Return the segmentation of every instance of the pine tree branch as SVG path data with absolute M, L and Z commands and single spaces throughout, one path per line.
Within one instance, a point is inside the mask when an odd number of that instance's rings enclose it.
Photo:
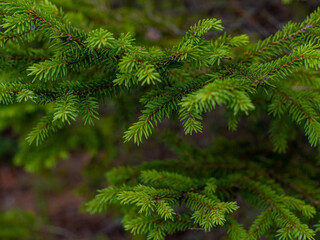
M 301 188 L 296 185 L 291 181 L 290 180 L 283 177 L 282 177 L 274 172 L 270 172 L 271 175 L 276 179 L 289 186 L 295 191 L 301 194 L 306 198 L 313 204 L 319 208 L 320 208 L 320 204 L 319 200 L 314 199 L 312 196 L 307 193 Z

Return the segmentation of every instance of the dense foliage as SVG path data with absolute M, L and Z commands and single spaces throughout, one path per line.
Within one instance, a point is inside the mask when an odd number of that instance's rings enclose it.
M 313 148 L 320 145 L 319 93 L 320 79 L 319 75 L 320 61 L 319 41 L 320 37 L 320 8 L 300 23 L 289 22 L 282 30 L 262 41 L 251 43 L 247 35 L 232 36 L 224 33 L 208 39 L 207 32 L 224 30 L 219 19 L 204 19 L 190 27 L 182 39 L 170 48 L 139 46 L 130 33 L 113 33 L 102 27 L 88 32 L 74 26 L 63 12 L 49 1 L 15 0 L 0 0 L 1 26 L 1 70 L 0 103 L 9 106 L 1 109 L 2 120 L 1 124 L 5 126 L 12 121 L 8 116 L 13 116 L 20 120 L 31 113 L 36 124 L 21 143 L 21 151 L 16 157 L 16 163 L 25 165 L 28 170 L 54 165 L 57 157 L 63 156 L 64 145 L 79 146 L 90 149 L 99 139 L 99 131 L 88 140 L 86 136 L 86 126 L 78 125 L 80 120 L 85 125 L 97 124 L 99 129 L 99 108 L 108 98 L 116 99 L 116 118 L 125 119 L 132 111 L 132 101 L 140 102 L 144 107 L 139 118 L 124 132 L 124 142 L 132 141 L 139 145 L 154 132 L 156 127 L 166 118 L 178 118 L 187 134 L 209 131 L 202 128 L 203 114 L 213 111 L 219 106 L 225 106 L 229 129 L 236 131 L 240 120 L 248 117 L 254 121 L 267 118 L 270 123 L 268 129 L 273 146 L 260 142 L 252 142 L 250 147 L 243 147 L 240 142 L 217 141 L 215 145 L 202 150 L 182 140 L 172 133 L 164 134 L 162 141 L 169 145 L 178 157 L 164 161 L 153 161 L 134 167 L 118 167 L 107 173 L 109 187 L 99 191 L 98 195 L 86 205 L 91 214 L 103 211 L 111 204 L 118 206 L 124 213 L 123 221 L 125 229 L 135 234 L 147 234 L 147 239 L 164 239 L 166 235 L 180 231 L 195 230 L 211 231 L 220 226 L 225 228 L 230 239 L 258 239 L 264 236 L 274 239 L 317 239 L 320 195 L 318 178 L 317 155 L 309 155 L 302 148 L 286 154 L 290 141 L 300 135 L 301 128 Z M 256 217 L 248 230 L 238 223 L 236 213 L 243 202 L 247 202 L 258 210 L 252 210 Z M 80 129 L 81 139 L 65 139 L 72 124 Z M 61 141 L 51 140 L 49 136 L 61 131 Z M 268 153 L 262 160 L 259 152 Z

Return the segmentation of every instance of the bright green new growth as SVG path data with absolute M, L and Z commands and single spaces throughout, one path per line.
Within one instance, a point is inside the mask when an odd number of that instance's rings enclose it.
M 221 178 L 206 178 L 206 176 L 214 175 L 219 177 L 219 173 L 213 168 L 205 170 L 205 166 L 214 164 L 227 166 L 231 162 L 217 163 L 217 159 L 207 159 L 201 165 L 191 167 L 189 162 L 172 160 L 147 163 L 135 168 L 127 168 L 123 167 L 115 169 L 107 174 L 108 181 L 112 186 L 99 191 L 98 195 L 88 204 L 88 210 L 93 213 L 105 211 L 107 206 L 111 204 L 121 207 L 125 215 L 124 220 L 124 228 L 134 234 L 148 234 L 148 239 L 164 239 L 165 235 L 179 231 L 198 230 L 210 231 L 214 228 L 223 226 L 231 239 L 238 240 L 247 239 L 257 239 L 268 234 L 271 229 L 276 230 L 276 236 L 280 239 L 314 239 L 314 231 L 299 219 L 297 212 L 301 212 L 303 219 L 310 219 L 316 214 L 315 208 L 296 198 L 285 195 L 283 190 L 273 183 L 266 184 L 267 178 L 254 176 L 254 169 L 259 169 L 254 164 L 246 169 L 234 172 L 235 169 L 223 169 L 228 172 Z M 229 191 L 234 188 L 238 189 L 245 200 L 262 211 L 247 232 L 242 226 L 234 221 L 229 215 L 239 208 L 235 202 L 220 201 L 220 198 L 228 198 Z M 204 177 L 200 179 L 186 177 L 192 172 Z M 153 169 L 168 169 L 164 171 L 158 171 Z M 179 174 L 169 169 L 179 170 Z M 243 172 L 247 177 L 243 177 Z
M 125 228 L 136 234 L 149 233 L 149 239 L 162 239 L 165 232 L 172 232 L 184 230 L 198 227 L 202 228 L 206 231 L 210 231 L 215 227 L 224 225 L 226 221 L 226 215 L 238 209 L 238 207 L 235 202 L 223 202 L 219 201 L 214 192 L 215 185 L 209 181 L 204 180 L 202 184 L 195 179 L 192 179 L 176 173 L 164 172 L 158 172 L 154 170 L 142 171 L 140 178 L 143 185 L 139 185 L 131 187 L 123 186 L 118 188 L 112 187 L 102 190 L 93 201 L 88 204 L 90 212 L 98 212 L 108 203 L 118 202 L 122 205 L 133 205 L 137 206 L 138 216 L 134 213 L 131 217 L 128 213 L 126 218 Z M 191 215 L 182 215 L 175 212 L 174 208 L 182 202 L 185 203 L 186 208 L 190 209 L 194 213 Z M 159 237 L 150 237 L 153 233 L 154 229 L 148 229 L 146 222 L 152 221 L 158 232 L 162 232 Z M 172 226 L 172 230 L 168 229 L 165 225 Z M 175 222 L 179 223 L 175 226 Z
M 255 108 L 251 98 L 257 94 L 263 94 L 259 89 L 264 89 L 270 102 L 269 113 L 279 119 L 289 114 L 292 121 L 303 127 L 312 146 L 318 146 L 320 129 L 317 114 L 318 100 L 309 96 L 317 82 L 317 78 L 309 83 L 310 90 L 291 91 L 292 86 L 300 85 L 299 81 L 287 80 L 293 75 L 302 75 L 311 69 L 319 70 L 319 51 L 316 46 L 319 39 L 317 35 L 319 28 L 319 11 L 314 12 L 301 24 L 289 23 L 283 30 L 251 47 L 242 55 L 234 56 L 233 48 L 247 46 L 249 42 L 245 35 L 231 37 L 225 34 L 213 41 L 206 40 L 202 35 L 210 30 L 222 31 L 221 21 L 214 19 L 203 20 L 191 27 L 179 44 L 171 49 L 163 50 L 137 46 L 129 34 L 123 34 L 117 39 L 109 31 L 102 29 L 95 30 L 89 33 L 76 29 L 63 17 L 63 13 L 48 1 L 39 3 L 19 0 L 21 1 L 1 1 L 1 11 L 5 13 L 2 18 L 2 28 L 1 45 L 13 54 L 16 41 L 20 40 L 29 42 L 39 38 L 49 40 L 52 56 L 41 57 L 30 56 L 31 60 L 27 57 L 14 55 L 13 59 L 27 61 L 29 75 L 17 82 L 12 80 L 3 85 L 0 98 L 1 102 L 5 104 L 24 101 L 32 101 L 40 104 L 54 102 L 53 120 L 47 127 L 57 121 L 70 124 L 78 115 L 87 123 L 92 124 L 97 117 L 97 99 L 113 93 L 123 86 L 129 89 L 145 84 L 157 86 L 141 99 L 146 104 L 138 122 L 132 125 L 125 134 L 125 141 L 133 140 L 138 144 L 152 133 L 154 127 L 165 117 L 169 117 L 173 112 L 178 111 L 186 133 L 202 132 L 201 120 L 203 113 L 213 110 L 217 105 L 225 105 L 236 115 L 243 113 L 247 114 Z M 75 81 L 68 82 L 69 76 L 93 66 L 97 66 L 107 72 L 110 80 L 93 79 L 85 82 Z M 56 128 L 52 125 L 52 130 L 40 132 L 35 129 L 30 135 L 29 139 L 34 139 L 39 143 Z M 195 78 L 191 76 L 200 68 L 203 72 Z M 276 148 L 284 151 L 285 143 Z M 50 84 L 44 83 L 54 81 Z
M 233 37 L 225 33 L 212 40 L 207 40 L 204 35 L 209 31 L 223 31 L 221 21 L 214 19 L 202 20 L 190 28 L 178 44 L 169 49 L 149 48 L 137 45 L 130 33 L 117 36 L 105 29 L 97 29 L 88 33 L 72 26 L 62 11 L 48 1 L 16 0 L 0 0 L 1 29 L 0 37 L 2 69 L 8 71 L 8 79 L 1 79 L 0 92 L 0 104 L 9 104 L 28 102 L 46 107 L 45 114 L 26 138 L 29 143 L 41 144 L 46 138 L 66 125 L 81 119 L 86 124 L 93 125 L 98 118 L 99 105 L 104 99 L 139 89 L 145 92 L 140 101 L 144 106 L 141 116 L 124 134 L 124 142 L 132 140 L 139 145 L 144 138 L 148 138 L 161 121 L 176 114 L 182 123 L 186 134 L 202 132 L 203 115 L 224 104 L 229 115 L 229 128 L 235 130 L 241 117 L 252 113 L 259 107 L 255 100 L 260 97 L 272 119 L 270 130 L 271 139 L 277 152 L 285 152 L 292 128 L 295 124 L 303 128 L 311 146 L 320 146 L 319 97 L 320 39 L 320 8 L 301 23 L 289 23 L 273 36 L 254 44 L 244 35 Z M 107 205 L 115 204 L 125 209 L 124 227 L 134 234 L 148 234 L 148 239 L 164 239 L 166 234 L 189 230 L 199 230 L 210 231 L 223 225 L 231 239 L 257 239 L 263 236 L 275 237 L 279 239 L 313 239 L 320 227 L 310 228 L 307 220 L 315 216 L 315 209 L 297 198 L 287 195 L 270 177 L 274 177 L 270 172 L 260 171 L 261 175 L 251 176 L 260 168 L 252 163 L 239 173 L 232 168 L 220 174 L 205 166 L 217 163 L 208 156 L 201 167 L 194 167 L 181 156 L 181 161 L 154 162 L 134 168 L 118 168 L 107 175 L 111 187 L 102 190 L 87 206 L 92 213 L 104 211 Z M 239 207 L 234 200 L 233 192 L 237 192 L 248 202 L 261 211 L 248 231 L 235 221 L 232 215 Z M 40 48 L 35 49 L 31 47 L 35 41 Z M 13 73 L 20 71 L 18 79 Z

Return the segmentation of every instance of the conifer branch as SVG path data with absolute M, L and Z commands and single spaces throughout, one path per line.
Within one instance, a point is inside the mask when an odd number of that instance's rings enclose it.
M 261 159 L 260 152 L 267 149 L 267 156 L 279 160 L 295 136 L 300 136 L 294 124 L 303 128 L 311 146 L 320 146 L 320 124 L 319 113 L 320 105 L 319 88 L 320 53 L 319 49 L 320 13 L 319 8 L 301 23 L 289 23 L 277 34 L 252 45 L 246 35 L 234 36 L 224 33 L 213 39 L 207 40 L 203 35 L 209 31 L 223 31 L 221 21 L 216 19 L 205 19 L 190 27 L 180 42 L 165 50 L 158 47 L 140 46 L 130 33 L 120 34 L 100 28 L 86 32 L 72 25 L 61 10 L 47 0 L 1 0 L 0 5 L 1 30 L 0 37 L 0 58 L 1 64 L 0 104 L 9 105 L 3 108 L 16 109 L 16 104 L 24 104 L 36 112 L 39 105 L 45 114 L 27 136 L 27 143 L 45 146 L 44 140 L 55 133 L 80 119 L 86 124 L 93 125 L 98 119 L 99 105 L 108 97 L 119 96 L 123 105 L 139 100 L 145 106 L 140 117 L 124 134 L 124 142 L 132 140 L 137 144 L 151 135 L 155 127 L 164 119 L 176 115 L 182 123 L 186 134 L 203 131 L 204 114 L 215 110 L 217 106 L 225 106 L 230 129 L 236 130 L 238 123 L 247 115 L 250 119 L 244 125 L 256 126 L 255 121 L 271 122 L 269 130 L 274 149 L 282 154 L 272 153 L 268 141 L 259 144 L 253 143 L 251 149 L 244 154 L 242 145 L 233 146 L 234 141 L 216 139 L 211 150 L 197 149 L 183 141 L 178 137 L 164 140 L 180 159 L 148 162 L 136 167 L 121 167 L 113 170 L 107 174 L 110 187 L 100 190 L 94 199 L 87 204 L 87 209 L 93 213 L 105 211 L 109 205 L 116 205 L 124 214 L 123 222 L 126 230 L 134 234 L 146 234 L 148 239 L 164 240 L 167 234 L 190 230 L 210 231 L 222 226 L 232 240 L 252 240 L 265 237 L 287 240 L 292 239 L 314 240 L 320 226 L 311 227 L 311 223 L 319 220 L 314 207 L 307 204 L 282 188 L 282 184 L 287 184 L 318 208 L 315 178 L 319 169 L 310 170 L 309 160 L 300 154 L 307 164 L 300 169 L 294 169 L 295 176 L 301 175 L 310 183 L 305 190 L 296 181 L 290 182 L 287 174 L 281 179 L 271 172 L 276 172 L 278 164 L 273 165 L 272 159 Z M 230 214 L 239 208 L 236 201 L 239 197 L 262 212 L 254 221 L 247 232 Z M 24 149 L 16 161 L 21 164 L 25 162 L 23 154 L 29 150 L 25 142 Z M 286 167 L 293 168 L 295 159 L 286 159 Z M 32 160 L 39 161 L 46 158 L 33 153 Z M 227 150 L 222 154 L 221 145 Z M 265 116 L 268 112 L 271 120 Z

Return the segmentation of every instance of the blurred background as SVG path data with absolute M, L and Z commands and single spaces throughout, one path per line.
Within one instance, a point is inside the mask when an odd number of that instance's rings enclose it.
M 256 134 L 258 128 L 261 133 L 259 142 L 272 148 L 264 127 L 269 123 L 267 117 L 261 120 L 251 119 L 241 122 L 238 131 L 234 133 L 228 132 L 224 108 L 219 108 L 213 113 L 209 113 L 205 119 L 204 134 L 184 137 L 182 126 L 174 119 L 164 121 L 154 135 L 140 147 L 128 143 L 124 144 L 122 138 L 123 131 L 136 120 L 142 107 L 138 102 L 139 92 L 130 96 L 119 96 L 114 99 L 107 99 L 100 107 L 99 112 L 100 120 L 93 126 L 85 126 L 79 121 L 58 132 L 39 147 L 29 146 L 24 139 L 45 111 L 45 108 L 29 104 L 0 106 L 0 239 L 50 239 L 107 240 L 144 239 L 143 235 L 132 237 L 121 228 L 121 216 L 116 209 L 110 209 L 107 214 L 91 215 L 82 210 L 84 203 L 95 195 L 96 190 L 107 186 L 104 173 L 116 166 L 133 165 L 157 159 L 175 158 L 176 154 L 166 139 L 170 131 L 174 131 L 178 136 L 200 148 L 206 148 L 214 142 L 233 141 L 244 145 L 248 143 L 257 143 Z M 131 32 L 139 45 L 168 48 L 180 41 L 188 27 L 201 19 L 213 17 L 222 20 L 226 32 L 234 35 L 242 33 L 248 34 L 253 42 L 265 38 L 279 30 L 289 21 L 301 21 L 319 6 L 319 0 L 160 0 L 50 0 L 61 7 L 74 25 L 87 31 L 101 27 L 106 29 L 118 36 L 123 32 Z M 212 233 L 188 234 L 177 234 L 167 239 L 223 239 L 223 233 L 218 230 Z M 291 146 L 300 146 L 300 154 L 314 156 L 317 152 L 308 148 L 304 135 L 299 132 Z M 14 76 L 9 76 L 0 69 L 0 81 L 10 77 L 17 78 L 23 69 L 18 69 Z M 208 39 L 216 37 L 219 33 L 215 32 L 205 35 Z M 257 146 L 252 152 L 261 149 Z

